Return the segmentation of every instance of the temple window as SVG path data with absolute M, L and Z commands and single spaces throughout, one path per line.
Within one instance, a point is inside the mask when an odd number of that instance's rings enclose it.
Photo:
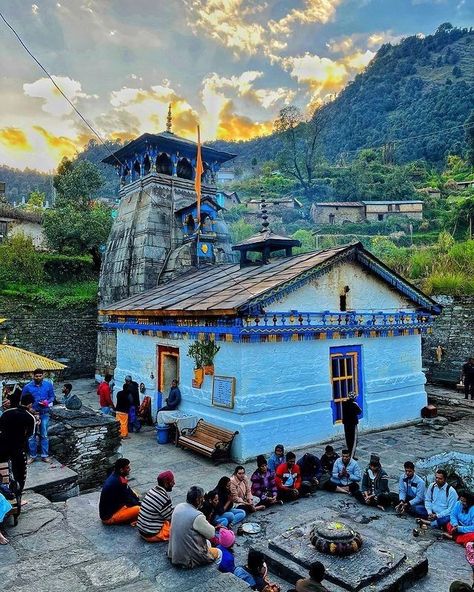
M 185 158 L 181 158 L 178 162 L 177 169 L 177 176 L 181 178 L 192 180 L 193 176 L 193 168 L 189 160 Z
M 189 234 L 193 234 L 195 230 L 195 222 L 193 217 L 191 213 L 186 217 L 185 224 L 186 228 L 186 232 L 189 236 Z
M 161 174 L 172 175 L 172 162 L 170 157 L 166 153 L 162 153 L 157 156 L 156 162 L 156 172 Z

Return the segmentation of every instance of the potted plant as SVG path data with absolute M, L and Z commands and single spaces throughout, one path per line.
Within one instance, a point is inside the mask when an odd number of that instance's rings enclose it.
M 214 360 L 215 356 L 218 352 L 220 350 L 220 346 L 216 345 L 215 340 L 211 340 L 202 343 L 202 356 L 204 372 L 205 375 L 214 375 Z
M 194 360 L 194 378 L 192 382 L 192 386 L 196 388 L 200 388 L 202 384 L 204 377 L 203 363 L 202 348 L 202 342 L 196 341 L 190 345 L 188 349 L 187 355 Z

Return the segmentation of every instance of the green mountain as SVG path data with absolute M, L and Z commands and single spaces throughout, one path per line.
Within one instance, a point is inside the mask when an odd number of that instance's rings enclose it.
M 357 76 L 334 100 L 317 111 L 314 116 L 320 129 L 319 142 L 322 153 L 331 162 L 349 161 L 363 148 L 377 147 L 393 142 L 394 160 L 401 163 L 422 159 L 437 165 L 442 163 L 447 154 L 462 154 L 466 148 L 463 125 L 474 107 L 474 30 L 470 29 L 457 29 L 446 23 L 439 27 L 435 34 L 424 37 L 412 36 L 395 45 L 387 44 L 382 46 L 365 71 Z M 246 168 L 255 159 L 259 164 L 274 157 L 281 147 L 279 135 L 273 135 L 245 142 L 214 142 L 215 146 L 238 154 L 237 165 Z

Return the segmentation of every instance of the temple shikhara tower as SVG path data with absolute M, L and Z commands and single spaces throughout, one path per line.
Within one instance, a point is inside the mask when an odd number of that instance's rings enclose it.
M 99 284 L 99 296 L 100 308 L 155 287 L 200 264 L 227 263 L 233 261 L 229 233 L 221 213 L 222 208 L 216 201 L 215 181 L 217 172 L 223 163 L 232 159 L 235 155 L 202 146 L 203 171 L 201 184 L 202 194 L 199 219 L 194 185 L 197 150 L 197 143 L 171 133 L 171 117 L 169 113 L 167 131 L 157 134 L 144 134 L 105 159 L 104 162 L 116 168 L 120 181 L 120 204 L 104 254 Z M 97 369 L 100 374 L 115 367 L 115 334 L 101 332 L 99 336 Z M 196 231 L 200 222 L 199 241 Z

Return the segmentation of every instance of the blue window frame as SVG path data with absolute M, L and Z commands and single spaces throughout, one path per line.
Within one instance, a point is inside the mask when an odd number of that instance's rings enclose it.
M 347 399 L 350 392 L 355 392 L 357 396 L 356 401 L 363 411 L 363 403 L 362 381 L 361 362 L 361 346 L 330 347 L 330 374 L 332 389 L 332 399 L 331 403 L 333 414 L 333 423 L 341 423 L 342 419 L 342 403 Z

